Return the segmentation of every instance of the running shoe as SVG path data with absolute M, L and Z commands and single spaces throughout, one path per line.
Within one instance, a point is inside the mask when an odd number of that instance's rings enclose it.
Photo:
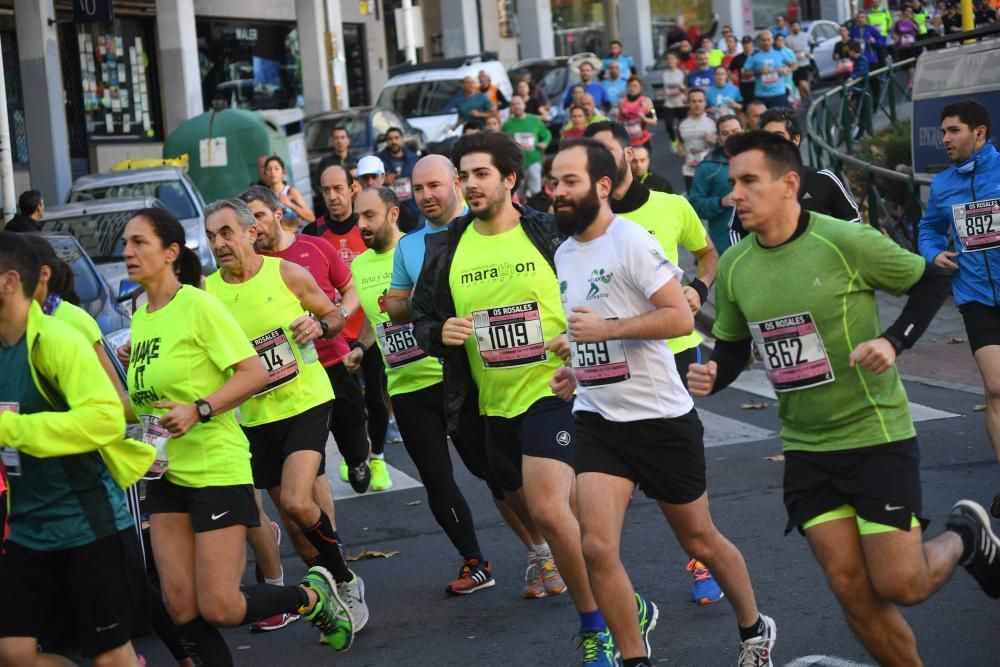
M 273 616 L 259 620 L 251 624 L 250 628 L 252 633 L 259 633 L 273 631 L 283 628 L 300 619 L 300 615 L 288 613 L 280 613 Z
M 741 642 L 740 651 L 738 661 L 738 667 L 772 667 L 771 654 L 776 638 L 776 625 L 772 618 L 762 614 L 760 616 L 765 626 L 763 634 Z
M 323 636 L 323 642 L 331 646 L 335 651 L 342 652 L 348 650 L 353 642 L 355 628 L 349 608 L 338 594 L 339 587 L 327 569 L 320 566 L 313 566 L 308 571 L 300 584 L 312 590 L 318 598 L 314 608 L 304 616 Z
M 954 506 L 947 522 L 946 527 L 953 529 L 963 528 L 972 532 L 975 537 L 974 546 L 971 553 L 961 564 L 976 580 L 984 591 L 992 598 L 1000 598 L 1000 540 L 992 529 L 989 517 L 982 506 L 972 500 L 960 500 Z
M 385 442 L 391 444 L 402 443 L 403 439 L 398 427 L 396 420 L 392 418 L 388 420 Z
M 277 545 L 280 547 L 282 534 L 280 526 L 275 522 L 271 520 L 271 525 L 275 535 Z M 263 572 L 258 564 L 255 564 L 255 578 L 257 583 L 261 584 L 266 583 L 266 580 Z
M 547 556 L 540 556 L 538 560 L 545 594 L 547 596 L 555 596 L 566 592 L 567 588 L 553 559 L 550 554 Z
M 993 517 L 1000 519 L 1000 494 L 997 494 L 993 499 L 991 507 L 991 513 Z
M 723 599 L 724 594 L 706 566 L 696 559 L 691 559 L 686 567 L 687 571 L 693 575 L 693 582 L 691 590 L 691 595 L 694 602 L 701 606 L 708 605 Z
M 356 466 L 348 468 L 347 476 L 347 480 L 354 491 L 359 494 L 365 493 L 369 489 L 372 479 L 372 472 L 367 461 L 364 461 Z
M 529 599 L 535 599 L 545 597 L 546 593 L 544 586 L 540 564 L 534 554 L 529 555 L 529 563 L 525 575 L 525 584 L 522 593 L 522 597 Z
M 620 663 L 617 657 L 617 652 L 610 631 L 606 629 L 605 631 L 594 631 L 582 632 L 576 635 L 577 642 L 576 646 L 583 651 L 582 667 L 619 667 Z
M 490 565 L 488 561 L 481 562 L 476 559 L 467 559 L 461 568 L 457 579 L 450 583 L 446 588 L 446 593 L 457 595 L 467 595 L 484 588 L 495 586 L 495 580 L 492 575 Z
M 355 633 L 360 632 L 366 625 L 369 620 L 369 610 L 365 600 L 365 586 L 362 578 L 352 571 L 353 578 L 350 582 L 337 583 L 337 592 L 339 597 L 345 604 L 353 623 Z
M 345 459 L 341 458 L 339 469 L 340 477 L 341 481 L 348 484 L 348 467 L 347 463 Z
M 373 457 L 368 461 L 368 466 L 370 470 L 370 482 L 369 489 L 374 492 L 384 491 L 390 489 L 393 484 L 391 479 L 384 459 Z
M 639 623 L 640 629 L 645 646 L 647 659 L 652 657 L 652 651 L 649 636 L 656 625 L 658 617 L 658 608 L 653 602 L 636 593 L 636 597 Z

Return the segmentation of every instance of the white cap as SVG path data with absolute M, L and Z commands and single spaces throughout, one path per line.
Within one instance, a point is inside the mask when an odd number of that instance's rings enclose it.
M 376 174 L 377 175 L 385 174 L 385 168 L 382 161 L 377 157 L 373 155 L 369 155 L 361 158 L 357 166 L 357 175 L 359 176 Z

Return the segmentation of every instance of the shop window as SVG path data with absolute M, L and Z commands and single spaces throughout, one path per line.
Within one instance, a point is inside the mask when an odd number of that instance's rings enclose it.
M 581 52 L 606 53 L 608 41 L 604 0 L 551 0 L 556 56 L 566 56 Z

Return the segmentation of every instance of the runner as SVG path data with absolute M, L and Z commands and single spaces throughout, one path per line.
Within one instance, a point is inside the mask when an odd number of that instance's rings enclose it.
M 554 252 L 561 238 L 548 215 L 515 207 L 510 199 L 521 178 L 522 150 L 508 137 L 498 132 L 464 136 L 454 146 L 452 158 L 458 169 L 470 214 L 450 225 L 447 233 L 428 236 L 424 268 L 413 298 L 415 334 L 422 350 L 443 359 L 448 429 L 455 432 L 466 400 L 478 391 L 478 402 L 492 440 L 489 455 L 521 466 L 524 489 L 533 520 L 546 537 L 581 618 L 580 646 L 584 651 L 584 665 L 611 665 L 612 641 L 591 592 L 582 555 L 578 522 L 569 504 L 574 492 L 574 426 L 569 406 L 552 394 L 548 383 L 553 372 L 562 365 L 559 357 L 545 349 L 566 329 L 554 269 Z M 504 483 L 508 492 L 518 488 Z
M 349 269 L 354 258 L 367 250 L 357 227 L 357 216 L 353 209 L 353 199 L 355 195 L 355 180 L 349 171 L 335 164 L 321 172 L 321 188 L 325 204 L 331 215 L 318 219 L 316 224 L 305 226 L 303 234 L 324 238 L 331 244 Z M 391 488 L 392 482 L 384 462 L 384 450 L 389 419 L 389 412 L 386 394 L 386 378 L 381 356 L 377 350 L 370 350 L 365 356 L 363 367 L 364 393 L 367 418 L 366 424 L 371 447 L 371 477 L 370 490 L 381 491 Z M 357 306 L 342 313 L 347 320 L 343 335 L 345 341 L 352 347 L 356 346 L 364 320 L 364 315 Z M 348 471 L 345 459 L 341 465 L 340 474 L 342 481 L 348 481 Z
M 152 472 L 163 476 L 148 483 L 146 500 L 153 552 L 166 604 L 184 645 L 196 665 L 232 665 L 232 656 L 216 626 L 237 626 L 281 613 L 299 613 L 341 645 L 350 643 L 350 623 L 338 624 L 337 613 L 345 613 L 329 573 L 322 567 L 311 568 L 299 586 L 258 585 L 239 590 L 245 564 L 246 529 L 259 523 L 253 497 L 249 447 L 232 410 L 265 385 L 267 377 L 236 323 L 216 299 L 199 289 L 179 283 L 175 271 L 189 259 L 182 225 L 168 212 L 157 207 L 139 211 L 124 227 L 122 253 L 130 280 L 143 286 L 149 300 L 132 318 L 128 386 L 133 411 L 143 426 L 144 440 L 156 448 L 157 464 Z
M 565 593 L 565 585 L 553 560 L 550 548 L 530 517 L 525 498 L 519 468 L 502 459 L 489 462 L 486 455 L 485 425 L 474 400 L 462 410 L 459 429 L 448 431 L 459 452 L 470 452 L 472 456 L 462 458 L 471 473 L 487 482 L 498 510 L 507 524 L 528 550 L 528 564 L 522 596 L 530 599 Z M 417 203 L 427 221 L 421 229 L 400 238 L 394 258 L 392 279 L 385 299 L 386 311 L 395 324 L 405 324 L 412 321 L 410 298 L 423 266 L 426 235 L 447 231 L 449 223 L 469 212 L 463 200 L 458 173 L 449 159 L 438 155 L 430 155 L 421 159 L 414 171 L 414 191 Z M 504 486 L 518 490 L 505 491 Z M 505 486 L 500 479 L 510 480 Z
M 123 491 L 109 472 L 107 455 L 113 443 L 122 441 L 125 425 L 120 400 L 85 338 L 67 324 L 45 315 L 33 298 L 40 271 L 39 259 L 29 242 L 14 232 L 0 232 L 0 433 L 0 466 L 10 485 L 9 533 L 0 556 L 0 665 L 66 664 L 64 659 L 39 652 L 39 640 L 50 636 L 54 628 L 66 626 L 75 630 L 81 654 L 95 665 L 134 667 L 140 664 L 131 642 L 132 633 L 142 634 L 148 623 L 145 576 L 140 551 Z M 128 449 L 136 453 L 141 465 L 149 466 L 153 455 L 136 443 Z
M 364 190 L 356 201 L 361 235 L 370 249 L 356 259 L 352 267 L 367 320 L 361 339 L 367 344 L 377 342 L 387 368 L 388 386 L 407 451 L 416 466 L 434 517 L 463 559 L 458 578 L 445 588 L 449 594 L 468 594 L 495 584 L 489 563 L 483 556 L 476 534 L 471 511 L 454 479 L 448 447 L 440 362 L 419 349 L 412 334 L 413 324 L 394 325 L 385 312 L 384 300 L 392 275 L 394 257 L 401 234 L 397 226 L 398 198 L 389 188 L 377 187 Z M 344 362 L 355 371 L 360 367 L 364 352 L 356 347 Z M 459 451 L 463 459 L 474 454 Z
M 928 205 L 919 225 L 919 250 L 924 259 L 952 274 L 952 291 L 955 304 L 962 314 L 971 349 L 983 379 L 986 396 L 986 429 L 996 457 L 1000 462 L 1000 340 L 997 334 L 1000 317 L 1000 298 L 992 267 L 1000 266 L 1000 245 L 991 234 L 1000 226 L 1000 154 L 991 142 L 991 117 L 985 106 L 971 99 L 945 106 L 940 117 L 943 144 L 952 166 L 934 178 Z M 1000 492 L 992 504 L 992 514 L 1000 519 Z M 947 250 L 949 233 L 955 238 L 954 251 Z
M 657 605 L 635 593 L 620 558 L 620 543 L 625 514 L 637 485 L 658 504 L 684 550 L 725 575 L 722 580 L 736 613 L 741 642 L 738 665 L 771 665 L 770 654 L 777 634 L 773 620 L 759 613 L 742 554 L 713 526 L 706 489 L 703 428 L 664 339 L 688 335 L 693 329 L 693 314 L 679 282 L 684 273 L 664 255 L 659 243 L 639 225 L 613 213 L 610 204 L 620 167 L 608 150 L 597 140 L 585 139 L 567 143 L 555 158 L 552 175 L 555 181 L 555 222 L 563 233 L 574 234 L 556 252 L 556 264 L 568 325 L 569 345 L 564 349 L 573 370 L 559 369 L 553 378 L 553 390 L 570 402 L 576 384 L 574 408 L 578 442 L 575 466 L 578 484 L 577 498 L 587 570 L 594 593 L 609 624 L 625 667 L 652 665 L 649 635 L 657 622 Z
M 946 274 L 868 226 L 850 225 L 801 208 L 797 200 L 801 162 L 799 149 L 781 137 L 758 131 L 733 136 L 727 141 L 734 202 L 751 234 L 722 257 L 716 298 L 715 349 L 709 364 L 690 366 L 688 381 L 693 394 L 704 397 L 729 385 L 746 366 L 753 342 L 764 361 L 767 375 L 778 395 L 785 460 L 784 497 L 788 515 L 786 532 L 796 527 L 803 532 L 854 632 L 879 664 L 921 665 L 915 637 L 896 605 L 916 605 L 946 583 L 956 565 L 962 563 L 991 597 L 1000 597 L 1000 540 L 993 534 L 985 510 L 969 499 L 957 502 L 942 534 L 922 543 L 919 455 L 907 398 L 893 360 L 920 336 L 948 294 Z M 875 302 L 875 289 L 910 295 L 898 320 L 883 331 Z
M 300 529 L 318 553 L 307 565 L 323 565 L 336 581 L 336 594 L 350 612 L 336 614 L 342 636 L 325 635 L 336 650 L 346 650 L 368 620 L 363 581 L 346 566 L 333 516 L 314 501 L 314 487 L 327 442 L 333 391 L 317 355 L 313 341 L 319 338 L 331 339 L 343 328 L 343 317 L 306 269 L 285 260 L 257 255 L 253 246 L 258 232 L 253 214 L 241 199 L 223 199 L 206 208 L 206 233 L 220 270 L 206 279 L 206 290 L 218 299 L 241 326 L 244 338 L 250 340 L 268 377 L 268 382 L 241 406 L 241 426 L 249 441 L 254 487 L 267 490 L 290 530 Z
M 693 314 L 697 314 L 708 297 L 709 290 L 715 279 L 719 256 L 703 225 L 688 200 L 678 195 L 670 195 L 651 191 L 633 177 L 631 170 L 632 149 L 628 146 L 628 135 L 621 126 L 611 123 L 602 123 L 589 126 L 587 135 L 601 143 L 614 156 L 617 172 L 611 202 L 612 211 L 642 226 L 658 242 L 665 257 L 676 265 L 679 258 L 679 249 L 682 245 L 695 257 L 697 277 L 682 288 Z M 708 569 L 695 558 L 691 558 L 685 567 L 693 578 L 691 593 L 693 601 L 702 606 L 721 600 L 723 592 Z M 682 385 L 689 365 L 701 360 L 700 352 L 701 336 L 693 331 L 668 341 Z

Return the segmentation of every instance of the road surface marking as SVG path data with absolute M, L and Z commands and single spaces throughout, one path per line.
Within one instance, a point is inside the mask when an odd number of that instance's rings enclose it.
M 356 494 L 348 483 L 341 481 L 339 471 L 340 463 L 342 458 L 331 435 L 328 439 L 326 447 L 326 476 L 330 484 L 335 500 L 343 500 L 373 495 L 382 495 L 393 492 L 422 487 L 421 482 L 387 463 L 386 467 L 394 485 L 388 490 L 375 493 L 370 491 L 364 494 Z

